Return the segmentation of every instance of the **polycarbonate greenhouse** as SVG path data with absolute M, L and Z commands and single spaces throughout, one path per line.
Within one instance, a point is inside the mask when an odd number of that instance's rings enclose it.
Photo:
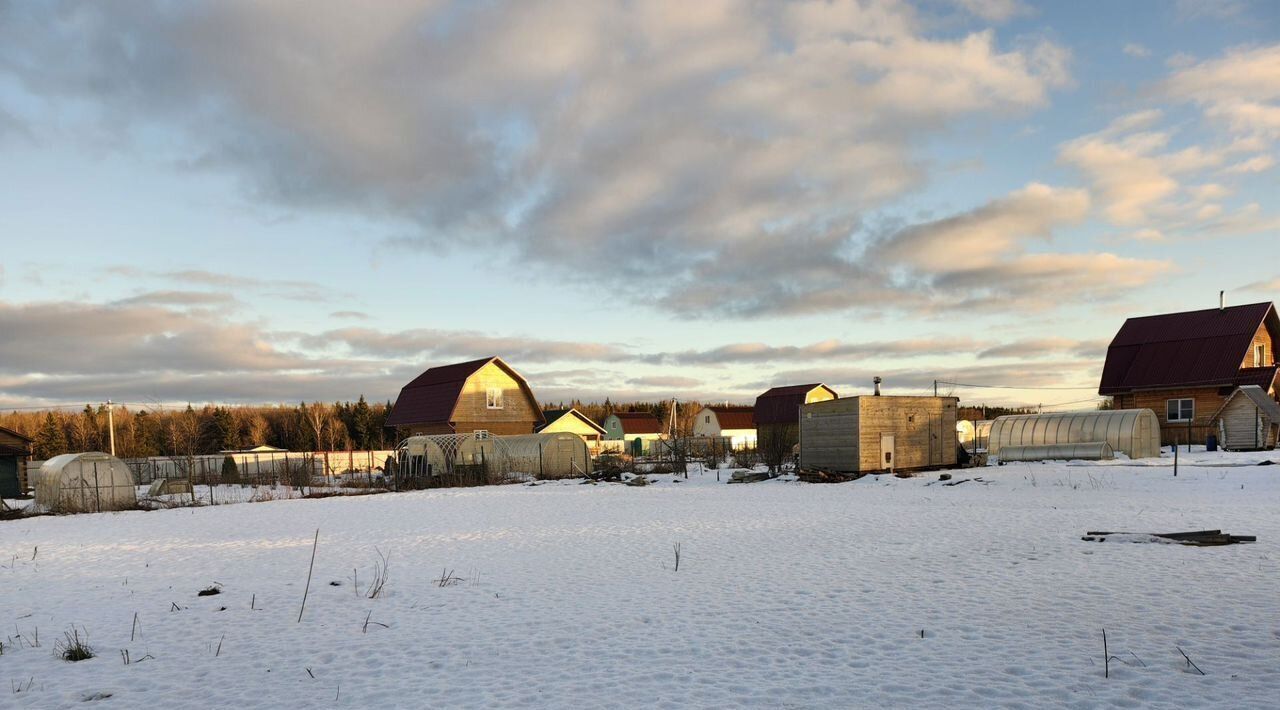
M 496 483 L 514 480 L 580 477 L 591 470 L 590 452 L 582 436 L 569 432 L 505 436 L 479 436 L 472 434 L 411 436 L 400 445 L 397 458 L 401 477 L 413 479 L 434 479 L 467 476 L 467 484 Z
M 58 455 L 45 461 L 41 466 L 35 492 L 37 504 L 54 513 L 94 512 L 124 510 L 136 507 L 137 499 L 134 476 L 125 462 L 102 451 Z
M 998 457 L 1003 446 L 1033 446 L 1067 444 L 1107 443 L 1114 452 L 1133 458 L 1159 457 L 1161 444 L 1159 420 L 1149 408 L 1123 410 L 1095 411 L 1026 415 L 1011 415 L 999 417 L 992 422 L 988 453 Z

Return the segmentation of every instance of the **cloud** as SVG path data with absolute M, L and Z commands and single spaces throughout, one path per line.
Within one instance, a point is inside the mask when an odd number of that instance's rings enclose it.
M 136 295 L 117 300 L 112 304 L 118 306 L 136 306 L 140 305 L 163 306 L 226 306 L 236 302 L 235 297 L 229 294 L 199 291 L 175 290 L 144 291 Z
M 1252 282 L 1234 290 L 1267 293 L 1273 294 L 1280 291 L 1280 276 L 1272 279 Z
M 335 311 L 329 314 L 331 318 L 337 319 L 358 320 L 366 320 L 370 319 L 369 314 L 360 311 L 346 310 L 342 310 L 340 311 Z
M 1032 9 L 1017 0 L 952 0 L 954 4 L 978 18 L 992 22 L 1000 23 L 1005 22 L 1015 17 L 1032 14 Z
M 116 375 L 152 371 L 204 373 L 307 369 L 325 366 L 320 362 L 271 346 L 254 327 L 212 319 L 207 312 L 190 312 L 141 303 L 103 305 L 65 302 L 22 304 L 0 302 L 0 331 L 6 334 L 0 341 L 0 374 L 33 375 Z
M 354 356 L 402 359 L 406 358 L 443 360 L 458 359 L 464 360 L 499 355 L 510 362 L 597 361 L 619 361 L 635 359 L 634 354 L 618 345 L 509 336 L 492 336 L 477 332 L 419 329 L 385 332 L 369 328 L 343 328 L 300 337 L 299 342 L 305 347 L 316 350 L 337 347 Z
M 146 270 L 131 266 L 116 265 L 105 269 L 105 273 L 133 280 L 158 280 L 186 286 L 201 286 L 219 289 L 224 293 L 251 291 L 258 295 L 311 302 L 326 302 L 345 296 L 342 290 L 314 281 L 291 279 L 270 279 L 215 272 L 201 269 L 155 270 Z
M 1151 52 L 1149 48 L 1137 43 L 1128 43 L 1123 46 L 1123 53 L 1129 56 L 1137 58 L 1146 58 L 1151 56 Z
M 1268 170 L 1275 165 L 1276 161 L 1271 155 L 1257 155 L 1224 168 L 1223 172 L 1230 174 L 1255 173 L 1262 172 Z
M 410 243 L 431 247 L 487 246 L 527 265 L 596 271 L 608 259 L 626 278 L 659 277 L 663 305 L 697 313 L 703 281 L 730 282 L 757 272 L 734 257 L 744 246 L 767 242 L 822 262 L 840 256 L 862 217 L 926 183 L 929 167 L 915 156 L 915 147 L 967 117 L 1008 117 L 1046 106 L 1053 90 L 1070 85 L 1070 52 L 1046 39 L 1004 47 L 991 30 L 944 38 L 930 35 L 931 19 L 902 2 L 697 3 L 663 2 L 402 2 L 366 7 L 340 3 L 142 2 L 111 9 L 91 1 L 12 6 L 0 28 L 0 69 L 70 122 L 87 120 L 137 150 L 150 128 L 182 137 L 187 169 L 230 173 L 253 199 L 300 210 L 351 213 L 410 226 Z M 748 305 L 713 303 L 716 313 L 845 309 L 853 303 L 824 280 L 812 285 L 791 270 L 786 293 Z M 1020 2 L 964 2 L 982 18 L 1000 21 L 1020 12 Z M 327 288 L 276 285 L 294 298 L 325 296 Z M 220 276 L 221 287 L 266 287 Z M 863 267 L 833 269 L 832 277 L 859 276 Z M 174 278 L 215 286 L 191 271 Z M 870 292 L 895 294 L 892 283 Z
M 1085 341 L 1056 337 L 1048 337 L 1014 341 L 982 350 L 977 354 L 978 359 L 1001 358 L 1015 358 L 1024 359 L 1066 354 L 1096 360 L 1101 358 L 1107 347 L 1107 341 L 1091 340 Z
M 1096 386 L 1100 363 L 1096 361 L 1074 360 L 1045 360 L 1026 363 L 1004 363 L 987 365 L 943 366 L 932 370 L 896 368 L 809 368 L 784 371 L 756 384 L 760 388 L 805 382 L 824 382 L 845 396 L 867 393 L 872 391 L 872 377 L 883 377 L 883 388 L 887 393 L 912 394 L 932 393 L 934 380 L 992 387 L 958 387 L 946 384 L 939 384 L 939 394 L 957 394 L 967 401 L 986 401 L 992 403 L 1008 400 L 1026 402 L 1028 397 L 1042 397 L 1048 401 L 1064 401 L 1089 397 Z M 1045 391 L 1034 395 L 1035 388 L 1080 386 L 1080 390 Z M 1003 390 L 1004 386 L 1027 388 L 1022 390 Z
M 658 375 L 637 377 L 628 379 L 627 383 L 634 386 L 648 388 L 663 388 L 667 389 L 674 388 L 688 390 L 702 386 L 704 382 L 695 378 L 676 376 Z
M 887 341 L 857 342 L 853 343 L 829 340 L 798 346 L 773 346 L 762 343 L 735 343 L 705 350 L 691 350 L 646 356 L 647 361 L 681 364 L 702 364 L 706 365 L 830 359 L 854 357 L 906 357 L 971 352 L 978 346 L 975 340 L 965 337 L 934 337 L 936 338 Z
M 1159 87 L 1160 93 L 1171 100 L 1196 103 L 1204 107 L 1206 116 L 1221 121 L 1234 131 L 1245 134 L 1262 134 L 1274 137 L 1280 130 L 1280 107 L 1273 102 L 1280 100 L 1280 44 L 1235 48 L 1218 58 L 1189 63 L 1171 74 Z

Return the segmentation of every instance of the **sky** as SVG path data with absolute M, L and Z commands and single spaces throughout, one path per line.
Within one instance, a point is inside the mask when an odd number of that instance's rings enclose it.
M 953 393 L 965 403 L 1030 404 L 1058 410 L 1093 407 L 1106 344 L 1127 316 L 1215 307 L 1222 289 L 1229 304 L 1275 300 L 1279 287 L 1280 4 L 1267 1 L 1042 3 L 1007 0 L 820 2 L 289 2 L 0 2 L 0 408 L 113 401 L 154 404 L 393 400 L 402 384 L 430 366 L 499 354 L 526 377 L 541 400 L 701 399 L 748 402 L 769 386 L 823 381 L 844 395 L 868 392 L 876 375 L 891 394 Z

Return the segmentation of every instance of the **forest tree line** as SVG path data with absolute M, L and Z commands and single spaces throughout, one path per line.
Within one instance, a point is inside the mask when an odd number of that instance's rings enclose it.
M 135 408 L 116 404 L 112 410 L 116 455 L 125 458 L 202 455 L 266 445 L 294 451 L 383 450 L 396 444 L 396 431 L 385 426 L 391 403 L 368 403 L 363 396 L 357 402 L 321 403 L 301 403 L 296 406 L 224 406 Z M 0 413 L 0 425 L 33 439 L 33 458 L 40 460 L 70 452 L 109 450 L 108 414 L 105 405 L 87 405 L 80 411 L 55 410 Z
M 392 403 L 368 403 L 362 395 L 356 402 L 318 403 L 270 406 L 228 405 L 177 408 L 113 406 L 116 454 L 123 458 L 204 455 L 265 445 L 293 451 L 385 450 L 393 447 L 407 435 L 407 431 L 385 426 Z M 106 451 L 110 448 L 106 405 L 87 405 L 81 410 L 12 411 L 0 414 L 0 425 L 33 439 L 33 457 L 39 461 L 67 452 Z M 599 423 L 612 412 L 649 411 L 668 425 L 671 402 L 636 402 L 614 403 L 607 398 L 604 402 L 543 404 L 544 410 L 576 408 Z M 679 403 L 676 430 L 684 435 L 691 431 L 693 419 L 702 405 L 696 401 Z

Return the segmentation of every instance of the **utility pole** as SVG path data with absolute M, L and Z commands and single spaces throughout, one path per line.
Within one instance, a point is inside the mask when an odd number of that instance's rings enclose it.
M 113 410 L 113 404 L 111 400 L 107 400 L 106 405 L 108 417 L 109 441 L 109 452 L 113 457 L 116 454 L 114 429 Z
M 938 396 L 938 381 L 935 379 L 933 382 L 933 396 L 936 397 Z

